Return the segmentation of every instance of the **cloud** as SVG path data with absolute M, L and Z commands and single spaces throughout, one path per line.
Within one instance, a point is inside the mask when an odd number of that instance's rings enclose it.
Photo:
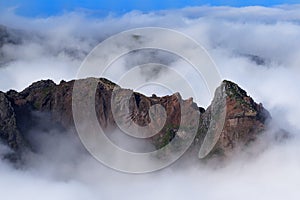
M 185 167 L 175 165 L 162 171 L 150 174 L 138 175 L 123 174 L 107 168 L 84 153 L 79 145 L 66 136 L 41 133 L 44 137 L 42 150 L 47 150 L 40 155 L 33 155 L 29 166 L 22 170 L 13 169 L 5 163 L 0 162 L 0 172 L 1 176 L 0 187 L 6 189 L 1 192 L 1 196 L 11 199 L 49 199 L 54 197 L 58 199 L 80 199 L 84 198 L 91 199 L 142 199 L 165 198 L 180 199 L 184 198 L 193 199 L 250 199 L 281 199 L 285 197 L 291 199 L 297 199 L 299 194 L 298 186 L 300 176 L 298 172 L 300 163 L 299 154 L 299 140 L 290 141 L 284 144 L 274 143 L 255 157 L 243 153 L 233 161 L 222 167 L 217 167 L 212 163 L 207 164 L 199 163 L 186 163 Z
M 41 154 L 30 157 L 26 169 L 16 170 L 3 161 L 0 162 L 0 189 L 2 196 L 11 199 L 45 199 L 49 198 L 64 199 L 170 199 L 285 199 L 298 199 L 300 194 L 298 188 L 300 177 L 299 141 L 300 97 L 299 93 L 300 59 L 300 6 L 286 6 L 272 7 L 243 7 L 239 8 L 225 7 L 193 7 L 177 10 L 169 10 L 145 13 L 135 11 L 119 17 L 94 18 L 84 13 L 73 12 L 46 18 L 26 18 L 16 15 L 12 10 L 0 13 L 0 23 L 8 27 L 17 34 L 21 32 L 21 42 L 3 44 L 0 54 L 5 61 L 0 68 L 0 90 L 16 89 L 20 91 L 34 81 L 51 78 L 58 82 L 62 79 L 73 79 L 83 59 L 99 42 L 113 34 L 130 28 L 150 26 L 158 26 L 175 29 L 189 35 L 206 48 L 217 65 L 222 77 L 236 82 L 253 96 L 256 101 L 261 102 L 271 113 L 274 121 L 273 130 L 278 126 L 287 130 L 293 135 L 292 139 L 280 143 L 263 139 L 266 143 L 256 156 L 250 156 L 245 152 L 223 167 L 217 167 L 213 164 L 190 163 L 184 168 L 171 167 L 157 173 L 138 176 L 117 173 L 103 166 L 87 155 L 78 142 L 54 131 L 49 133 L 37 132 L 34 137 L 39 141 L 43 141 L 40 146 Z M 186 62 L 164 52 L 155 52 L 155 60 L 163 63 L 180 72 L 194 87 L 201 98 L 198 104 L 204 106 L 208 105 L 210 100 L 204 81 L 193 73 Z M 127 55 L 112 65 L 111 75 L 117 78 L 133 65 L 137 65 L 149 60 L 152 55 L 142 51 Z M 172 77 L 166 75 L 167 70 L 155 70 L 149 74 L 147 70 L 142 70 L 140 79 L 168 79 L 172 82 Z M 150 95 L 158 90 L 162 96 L 171 92 L 155 87 L 140 90 Z M 8 151 L 1 147 L 0 152 Z M 267 135 L 275 134 L 272 130 Z M 254 145 L 253 151 L 259 147 Z M 263 61 L 257 63 L 255 59 Z

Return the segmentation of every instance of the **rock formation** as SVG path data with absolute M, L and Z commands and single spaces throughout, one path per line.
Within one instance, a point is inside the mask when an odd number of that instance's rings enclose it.
M 165 108 L 166 112 L 166 120 L 158 118 L 158 123 L 164 123 L 162 129 L 155 135 L 150 138 L 156 148 L 161 148 L 174 138 L 182 119 L 197 113 L 200 115 L 199 126 L 192 148 L 198 149 L 202 148 L 202 157 L 206 157 L 209 152 L 225 155 L 239 145 L 246 145 L 255 140 L 260 133 L 266 129 L 266 125 L 267 119 L 271 117 L 261 104 L 255 103 L 253 99 L 243 90 L 236 84 L 229 81 L 223 81 L 221 85 L 216 91 L 214 99 L 211 105 L 206 109 L 197 106 L 191 98 L 187 100 L 183 100 L 178 92 L 170 96 L 158 97 L 155 95 L 148 97 L 136 92 L 132 93 L 129 100 L 130 117 L 132 121 L 140 126 L 145 126 L 151 123 L 151 117 L 149 111 L 151 106 L 158 104 Z M 49 120 L 48 127 L 55 126 L 64 129 L 74 129 L 74 123 L 72 109 L 72 96 L 74 81 L 65 82 L 61 81 L 58 85 L 50 80 L 45 80 L 34 83 L 30 86 L 21 92 L 11 90 L 6 93 L 0 93 L 0 137 L 2 142 L 10 147 L 16 152 L 31 148 L 31 138 L 26 133 L 36 125 L 42 116 L 47 116 Z M 122 93 L 133 92 L 130 90 L 121 88 L 107 79 L 102 78 L 98 79 L 94 78 L 79 80 L 85 82 L 82 85 L 82 95 L 87 95 L 89 81 L 98 81 L 95 98 L 95 107 L 98 120 L 103 129 L 116 128 L 116 123 L 111 105 L 111 100 L 114 88 L 122 98 Z M 122 99 L 121 97 L 113 108 L 121 111 Z M 215 143 L 212 149 L 204 149 L 207 147 L 202 143 Z M 189 112 L 181 113 L 181 108 L 185 108 Z M 153 128 L 158 124 L 152 124 Z M 223 114 L 223 122 L 221 119 Z

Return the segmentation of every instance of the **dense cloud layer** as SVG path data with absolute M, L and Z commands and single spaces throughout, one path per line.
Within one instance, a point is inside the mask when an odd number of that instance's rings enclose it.
M 37 141 L 42 141 L 42 155 L 31 155 L 28 159 L 30 164 L 24 169 L 18 171 L 1 161 L 0 166 L 0 195 L 10 199 L 70 199 L 146 199 L 222 199 L 297 199 L 300 194 L 298 187 L 300 183 L 299 132 L 300 106 L 299 82 L 300 40 L 300 6 L 281 6 L 272 8 L 256 7 L 233 8 L 229 7 L 199 7 L 149 13 L 132 12 L 120 17 L 110 17 L 97 19 L 84 13 L 67 13 L 63 15 L 46 18 L 26 18 L 15 15 L 13 11 L 7 11 L 0 14 L 0 23 L 11 28 L 14 35 L 21 38 L 14 42 L 6 43 L 1 47 L 0 90 L 16 89 L 21 90 L 34 81 L 49 78 L 58 82 L 62 79 L 73 79 L 83 59 L 94 46 L 110 35 L 129 28 L 149 26 L 161 26 L 181 31 L 193 38 L 205 47 L 217 65 L 223 78 L 231 79 L 247 90 L 254 99 L 262 103 L 271 113 L 274 120 L 271 130 L 263 140 L 261 145 L 257 144 L 249 150 L 254 157 L 245 152 L 223 167 L 216 167 L 214 163 L 203 164 L 193 163 L 183 169 L 169 168 L 158 173 L 136 176 L 117 173 L 104 167 L 88 156 L 76 141 L 64 137 L 54 131 L 51 136 L 40 132 Z M 210 98 L 203 81 L 187 70 L 187 63 L 161 51 L 155 55 L 155 59 L 180 71 L 197 89 L 197 93 L 203 96 L 197 104 L 205 106 L 209 104 Z M 118 69 L 113 71 L 122 74 L 131 66 L 149 60 L 149 52 L 140 52 L 123 58 L 113 65 Z M 269 137 L 277 126 L 284 128 L 293 135 L 292 139 L 282 142 L 269 141 Z M 166 70 L 157 69 L 150 73 L 146 71 L 141 71 L 141 78 L 158 80 L 165 77 Z M 150 94 L 158 88 L 147 88 L 145 92 Z M 9 151 L 1 145 L 0 152 Z M 159 90 L 161 95 L 171 91 Z

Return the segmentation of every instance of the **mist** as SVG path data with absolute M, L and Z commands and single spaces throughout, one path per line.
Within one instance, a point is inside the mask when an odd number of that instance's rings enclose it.
M 300 101 L 300 65 L 300 6 L 284 6 L 271 7 L 193 7 L 176 10 L 167 10 L 145 13 L 134 11 L 118 17 L 110 16 L 103 18 L 96 18 L 84 12 L 73 12 L 46 18 L 26 18 L 15 14 L 13 9 L 0 13 L 0 24 L 8 27 L 20 41 L 16 43 L 5 43 L 1 48 L 0 59 L 0 91 L 12 89 L 20 91 L 35 81 L 42 79 L 52 79 L 58 83 L 63 79 L 68 80 L 74 79 L 83 59 L 97 44 L 113 34 L 132 28 L 151 26 L 170 28 L 183 32 L 205 47 L 217 66 L 223 79 L 228 79 L 240 84 L 256 102 L 262 102 L 272 115 L 272 122 L 269 129 L 257 142 L 243 152 L 237 152 L 235 156 L 225 163 L 193 161 L 179 166 L 175 164 L 158 172 L 140 175 L 131 175 L 118 172 L 104 166 L 87 153 L 79 141 L 70 136 L 72 134 L 53 129 L 46 132 L 38 128 L 31 130 L 38 152 L 30 154 L 25 158 L 26 164 L 20 168 L 16 168 L 4 160 L 0 161 L 0 194 L 7 199 L 69 199 L 160 199 L 271 199 L 298 199 L 300 195 L 299 189 L 300 181 L 300 141 L 299 137 Z M 196 89 L 198 98 L 197 105 L 206 107 L 212 101 L 203 79 L 195 76 L 184 61 L 164 52 L 141 52 L 125 56 L 113 64 L 110 76 L 113 81 L 117 81 L 118 74 L 123 74 L 132 66 L 142 64 L 154 55 L 155 59 L 179 71 Z M 165 78 L 165 70 L 157 69 L 153 71 L 141 71 L 141 79 L 158 81 Z M 155 93 L 165 95 L 173 92 L 157 87 L 148 87 L 137 90 L 148 95 Z M 274 139 L 277 131 L 281 128 L 290 133 L 290 138 L 283 140 Z M 0 144 L 0 156 L 11 150 Z M 178 91 L 183 92 L 179 86 Z

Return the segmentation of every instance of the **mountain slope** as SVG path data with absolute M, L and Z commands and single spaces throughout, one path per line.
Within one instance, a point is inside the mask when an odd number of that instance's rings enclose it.
M 191 98 L 187 100 L 183 100 L 178 92 L 169 96 L 159 97 L 155 96 L 147 97 L 139 93 L 134 92 L 129 101 L 130 117 L 133 122 L 141 126 L 145 126 L 150 124 L 150 128 L 156 129 L 157 124 L 151 125 L 151 118 L 149 112 L 151 106 L 158 104 L 165 108 L 166 112 L 166 120 L 161 130 L 155 135 L 149 138 L 151 142 L 157 149 L 164 146 L 175 137 L 177 131 L 180 125 L 181 120 L 189 117 L 195 114 L 200 114 L 199 127 L 192 148 L 200 152 L 199 157 L 204 158 L 209 154 L 220 153 L 223 155 L 230 153 L 232 149 L 239 145 L 246 145 L 255 140 L 260 133 L 265 130 L 267 121 L 270 117 L 269 113 L 265 110 L 261 104 L 255 103 L 253 99 L 243 90 L 236 84 L 229 81 L 223 81 L 221 85 L 216 91 L 212 104 L 206 109 L 197 106 Z M 27 133 L 39 124 L 44 121 L 43 126 L 45 130 L 58 127 L 63 130 L 71 130 L 75 131 L 72 110 L 72 96 L 74 81 L 67 82 L 63 81 L 57 85 L 52 80 L 45 80 L 34 83 L 20 93 L 12 90 L 5 93 L 0 92 L 0 137 L 2 141 L 16 152 L 23 152 L 23 148 L 31 149 L 32 134 L 29 138 Z M 90 81 L 98 81 L 95 99 L 95 107 L 98 120 L 101 126 L 106 130 L 115 129 L 117 125 L 113 113 L 117 113 L 118 117 L 122 119 L 122 114 L 120 106 L 124 99 L 120 99 L 113 108 L 118 110 L 112 110 L 111 101 L 113 91 L 115 87 L 121 96 L 133 91 L 127 89 L 123 89 L 105 78 L 90 78 L 77 81 L 82 81 L 82 95 L 88 95 L 84 92 L 88 90 Z M 163 114 L 158 116 L 158 123 L 164 123 Z M 216 144 L 211 147 L 206 144 Z M 181 113 L 182 107 L 186 112 Z M 185 127 L 191 124 L 184 124 Z M 188 131 L 182 134 L 189 134 Z

